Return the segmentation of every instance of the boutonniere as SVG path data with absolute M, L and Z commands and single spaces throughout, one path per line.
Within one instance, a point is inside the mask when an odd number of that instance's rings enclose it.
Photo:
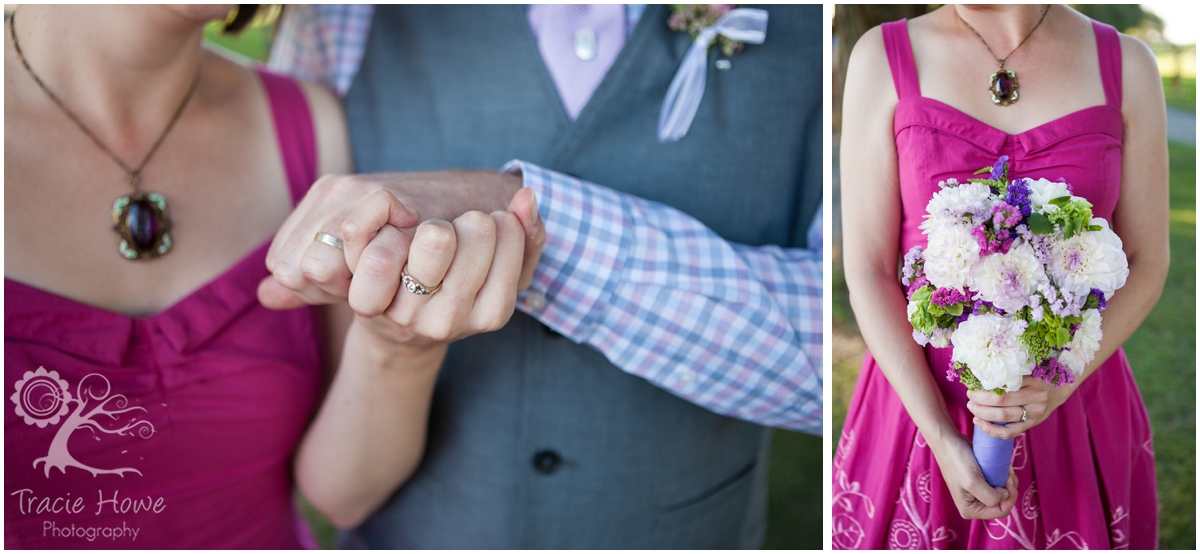
M 668 27 L 672 30 L 688 33 L 693 39 L 697 38 L 703 30 L 714 26 L 721 17 L 737 6 L 731 4 L 717 5 L 701 5 L 669 5 L 673 15 L 668 19 Z M 728 57 L 741 50 L 744 46 L 744 42 L 719 34 L 716 39 L 717 43 L 724 55 Z
M 741 50 L 745 43 L 760 44 L 764 42 L 768 16 L 766 11 L 761 9 L 737 8 L 732 5 L 671 5 L 672 15 L 668 21 L 669 29 L 690 33 L 694 40 L 669 87 L 660 114 L 658 126 L 658 136 L 660 143 L 677 141 L 685 136 L 695 116 L 704 93 L 707 75 L 707 51 L 716 42 L 727 57 Z

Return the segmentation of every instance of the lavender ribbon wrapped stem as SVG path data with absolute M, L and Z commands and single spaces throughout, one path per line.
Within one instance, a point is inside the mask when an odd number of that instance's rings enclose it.
M 994 487 L 1002 487 L 1006 485 L 1013 454 L 1014 439 L 998 439 L 987 434 L 978 426 L 974 426 L 972 445 L 974 455 L 988 484 Z M 999 425 L 1007 425 L 1004 423 L 995 423 Z

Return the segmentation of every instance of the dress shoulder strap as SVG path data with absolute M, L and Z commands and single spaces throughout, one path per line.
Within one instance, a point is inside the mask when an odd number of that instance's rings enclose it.
M 1101 78 L 1105 93 L 1107 105 L 1120 109 L 1122 105 L 1122 54 L 1119 34 L 1114 27 L 1093 20 L 1093 26 L 1096 38 Z
M 276 136 L 294 205 L 304 196 L 317 177 L 317 151 L 314 124 L 307 100 L 300 85 L 293 79 L 264 70 L 258 70 L 267 95 L 272 114 Z
M 885 48 L 898 98 L 903 99 L 910 96 L 919 97 L 921 93 L 908 33 L 906 19 L 885 23 L 881 27 Z

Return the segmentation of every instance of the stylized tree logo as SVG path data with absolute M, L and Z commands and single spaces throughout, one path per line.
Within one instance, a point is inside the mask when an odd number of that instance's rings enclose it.
M 120 428 L 109 428 L 100 424 L 97 418 L 105 415 L 111 420 L 117 420 L 119 415 L 136 410 L 147 411 L 142 407 L 128 406 L 128 399 L 122 394 L 111 395 L 111 383 L 102 375 L 93 373 L 81 378 L 74 396 L 70 392 L 68 383 L 55 372 L 39 367 L 36 371 L 28 372 L 15 385 L 16 390 L 10 398 L 16 405 L 16 414 L 23 417 L 26 424 L 44 428 L 48 425 L 57 425 L 73 403 L 77 406 L 56 433 L 47 455 L 34 461 L 34 467 L 44 463 L 45 476 L 49 478 L 50 468 L 57 468 L 65 475 L 67 467 L 75 467 L 88 471 L 94 476 L 101 474 L 115 474 L 123 477 L 126 472 L 142 474 L 134 468 L 100 469 L 88 466 L 74 459 L 68 450 L 68 439 L 77 429 L 86 428 L 95 433 L 122 435 L 135 433 L 143 439 L 153 436 L 155 429 L 149 421 L 135 418 Z

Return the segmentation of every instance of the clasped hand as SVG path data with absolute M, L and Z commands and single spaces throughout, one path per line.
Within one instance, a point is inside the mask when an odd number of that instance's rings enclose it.
M 986 481 L 973 454 L 970 443 L 960 434 L 948 440 L 939 448 L 935 450 L 937 461 L 946 485 L 961 516 L 965 519 L 995 519 L 1007 517 L 1016 503 L 1018 482 L 1015 472 L 1011 469 L 1005 487 L 992 487 Z
M 445 342 L 501 328 L 513 314 L 517 294 L 529 286 L 546 237 L 532 191 L 520 188 L 520 177 L 486 172 L 441 172 L 433 174 L 402 174 L 324 177 L 317 182 L 280 229 L 267 254 L 267 265 L 272 274 L 259 285 L 258 296 L 265 307 L 276 309 L 345 302 L 380 335 L 401 343 L 416 345 Z M 402 271 L 437 293 L 417 295 L 402 287 Z M 314 239 L 319 231 L 342 239 L 342 249 Z
M 1057 388 L 1044 381 L 1025 376 L 1019 390 L 1000 395 L 984 390 L 968 392 L 968 408 L 974 415 L 974 423 L 990 436 L 1003 439 L 1012 439 L 1043 421 L 1070 396 L 1075 386 Z M 1004 488 L 989 486 L 985 481 L 966 438 L 958 436 L 939 449 L 938 461 L 944 478 L 961 516 L 967 519 L 993 519 L 1006 517 L 1015 504 L 1017 493 L 1017 478 L 1010 468 L 1009 478 Z M 998 425 L 992 422 L 1003 422 L 1007 425 Z
M 1020 389 L 1000 395 L 988 390 L 969 391 L 967 409 L 974 415 L 974 423 L 990 436 L 1002 439 L 1011 439 L 1041 423 L 1070 396 L 1075 386 L 1057 388 L 1044 381 L 1025 376 Z M 1017 479 L 1012 470 L 1004 488 L 989 486 L 985 481 L 966 438 L 958 435 L 955 440 L 949 440 L 945 446 L 939 449 L 938 461 L 944 478 L 961 516 L 967 519 L 993 519 L 1006 517 L 1016 503 Z M 1007 425 L 998 425 L 992 422 L 1001 422 Z
M 1002 439 L 1011 439 L 1041 423 L 1071 395 L 1077 385 L 1070 385 L 1059 388 L 1041 380 L 1025 376 L 1020 389 L 1000 395 L 984 390 L 968 392 L 968 410 L 975 415 L 974 422 L 988 435 Z M 1004 422 L 1008 425 L 997 425 L 992 422 Z

